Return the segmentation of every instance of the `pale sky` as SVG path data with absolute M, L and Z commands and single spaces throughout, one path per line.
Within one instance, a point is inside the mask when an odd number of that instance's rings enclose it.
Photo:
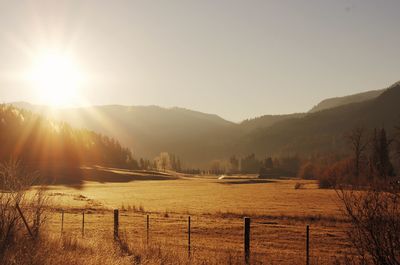
M 25 101 L 41 104 L 45 103 L 24 76 L 36 56 L 46 50 L 56 50 L 69 55 L 85 77 L 77 92 L 88 104 L 160 105 L 166 107 L 178 106 L 218 115 L 229 120 L 236 121 L 265 114 L 289 113 L 306 111 L 324 98 L 386 87 L 400 79 L 400 0 L 314 0 L 238 1 L 232 0 L 130 1 L 16 1 L 0 0 L 0 102 Z

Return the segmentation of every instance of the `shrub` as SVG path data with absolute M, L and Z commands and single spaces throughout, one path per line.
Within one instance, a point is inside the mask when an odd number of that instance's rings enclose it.
M 391 265 L 400 264 L 400 198 L 398 188 L 394 189 L 389 185 L 382 186 L 382 185 L 377 186 L 373 185 L 366 191 L 347 190 L 341 189 L 337 192 L 343 204 L 344 212 L 350 221 L 350 227 L 347 234 L 350 242 L 355 248 L 364 264 L 372 264 L 379 265 L 384 264 Z
M 327 167 L 320 173 L 318 178 L 319 182 L 319 187 L 322 188 L 333 188 L 339 183 L 343 184 L 347 184 L 352 183 L 354 179 L 352 174 L 353 170 L 352 164 L 352 160 L 348 159 L 344 159 L 344 160 L 339 161 L 328 167 Z
M 303 184 L 298 182 L 297 182 L 294 187 L 294 189 L 297 189 L 295 190 L 303 188 Z
M 23 223 L 19 210 L 22 212 L 28 224 L 34 224 L 29 227 L 29 232 L 33 238 L 37 238 L 39 235 L 39 231 L 41 226 L 45 220 L 43 213 L 47 199 L 44 188 L 37 188 L 28 198 L 27 193 L 32 184 L 37 184 L 39 178 L 35 175 L 31 175 L 24 172 L 18 161 L 12 160 L 6 163 L 0 164 L 0 261 L 1 261 L 6 250 L 14 244 L 24 240 L 18 238 L 22 235 L 21 231 L 26 228 Z
M 306 162 L 300 167 L 297 177 L 303 179 L 309 179 L 307 180 L 313 179 L 317 179 L 317 170 L 316 166 L 312 163 L 310 162 Z
M 319 178 L 318 183 L 319 188 L 323 189 L 327 189 L 335 187 L 334 186 L 334 182 L 330 179 L 324 176 L 323 176 Z

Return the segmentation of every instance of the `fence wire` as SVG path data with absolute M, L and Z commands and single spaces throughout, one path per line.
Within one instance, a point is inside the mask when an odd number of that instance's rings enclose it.
M 125 237 L 129 242 L 140 244 L 158 244 L 187 251 L 189 247 L 188 222 L 188 215 L 180 214 L 144 213 L 128 211 L 119 211 L 119 233 Z M 296 257 L 300 260 L 306 260 L 306 224 L 293 223 L 256 217 L 251 219 L 250 232 L 250 251 L 252 256 L 273 257 L 279 265 L 279 258 Z M 243 253 L 244 249 L 244 223 L 242 218 L 211 217 L 207 215 L 192 215 L 190 231 L 190 252 Z M 49 231 L 54 234 L 66 234 L 79 237 L 90 238 L 101 236 L 107 238 L 112 238 L 114 230 L 114 216 L 112 211 L 85 211 L 84 228 L 82 224 L 83 212 L 77 211 L 64 211 L 64 218 L 62 218 L 62 210 L 49 213 L 47 222 Z M 310 225 L 310 261 L 325 258 L 329 259 L 337 255 L 343 255 L 343 250 L 350 248 L 345 242 L 345 231 L 332 224 L 323 226 L 315 225 Z M 149 224 L 147 224 L 147 216 L 149 216 Z M 332 246 L 338 250 L 333 252 Z

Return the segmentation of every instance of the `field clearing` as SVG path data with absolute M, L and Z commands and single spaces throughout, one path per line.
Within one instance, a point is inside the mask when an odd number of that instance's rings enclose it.
M 61 230 L 61 208 L 65 211 L 64 233 L 71 235 L 84 241 L 99 238 L 112 239 L 113 227 L 113 208 L 120 208 L 120 230 L 124 238 L 133 245 L 143 245 L 146 240 L 146 214 L 150 215 L 150 244 L 170 248 L 184 256 L 187 255 L 187 217 L 191 215 L 192 227 L 191 237 L 192 243 L 192 257 L 217 256 L 226 255 L 240 258 L 243 254 L 243 216 L 252 216 L 251 241 L 252 259 L 254 264 L 297 264 L 305 262 L 305 232 L 306 224 L 310 224 L 311 234 L 311 264 L 332 264 L 334 260 L 352 254 L 351 249 L 346 240 L 345 232 L 347 224 L 342 220 L 339 205 L 335 191 L 318 189 L 315 181 L 285 179 L 281 180 L 258 180 L 253 177 L 244 176 L 228 177 L 220 180 L 216 177 L 207 176 L 158 181 L 136 181 L 120 183 L 107 183 L 87 182 L 79 188 L 60 186 L 51 186 L 48 191 L 55 209 L 49 216 L 48 229 L 52 235 L 59 235 Z M 81 239 L 82 210 L 85 210 L 85 237 Z M 296 183 L 302 183 L 300 190 L 294 188 Z
M 339 205 L 335 191 L 318 189 L 316 181 L 296 180 L 259 180 L 249 177 L 233 177 L 220 180 L 216 177 L 208 177 L 194 178 L 182 178 L 175 180 L 149 181 L 136 181 L 116 183 L 109 183 L 87 182 L 78 189 L 73 187 L 59 186 L 49 186 L 49 192 L 53 198 L 52 202 L 56 207 L 81 208 L 104 208 L 109 209 L 133 206 L 142 206 L 145 211 L 156 212 L 171 212 L 196 214 L 219 213 L 237 213 L 255 215 L 290 215 L 299 216 L 322 215 L 327 217 L 340 215 Z M 296 183 L 302 183 L 302 189 L 294 189 Z

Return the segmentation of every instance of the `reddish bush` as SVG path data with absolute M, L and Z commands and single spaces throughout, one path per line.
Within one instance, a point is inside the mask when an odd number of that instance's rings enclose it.
M 315 165 L 311 162 L 306 162 L 299 169 L 297 177 L 303 179 L 317 179 L 317 169 Z

